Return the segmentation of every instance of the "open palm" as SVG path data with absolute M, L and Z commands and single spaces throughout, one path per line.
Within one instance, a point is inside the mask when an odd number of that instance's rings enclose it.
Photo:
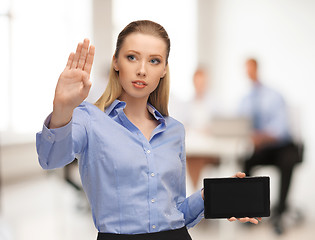
M 60 76 L 57 84 L 55 94 L 54 105 L 58 104 L 64 108 L 73 109 L 76 107 L 87 97 L 91 87 L 90 74 L 93 62 L 95 50 L 94 46 L 89 46 L 89 40 L 85 39 L 83 43 L 79 43 L 76 50 L 76 53 L 71 53 L 68 59 L 66 67 Z
M 91 87 L 90 74 L 94 58 L 95 51 L 95 47 L 91 45 L 89 48 L 89 40 L 85 39 L 83 43 L 79 43 L 76 50 L 76 53 L 71 53 L 68 59 L 67 64 L 64 70 L 59 77 L 55 92 L 54 103 L 54 108 L 49 126 L 51 128 L 55 128 L 63 126 L 71 120 L 73 111 L 88 95 Z

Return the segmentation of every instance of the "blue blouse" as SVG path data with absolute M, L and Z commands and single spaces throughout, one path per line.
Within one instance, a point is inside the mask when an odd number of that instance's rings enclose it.
M 203 217 L 204 204 L 200 190 L 186 199 L 186 178 L 185 133 L 183 125 L 171 117 L 164 117 L 152 106 L 148 104 L 148 109 L 159 123 L 153 132 L 149 142 L 138 128 L 129 121 L 123 110 L 127 106 L 125 102 L 116 100 L 103 112 L 89 102 L 84 102 L 74 110 L 72 120 L 66 126 L 55 129 L 48 129 L 50 115 L 46 120 L 41 132 L 37 133 L 36 144 L 40 165 L 45 169 L 51 169 L 63 167 L 73 161 L 75 157 L 79 160 L 79 168 L 82 184 L 90 204 L 95 225 L 98 231 L 112 233 L 131 234 L 155 232 L 180 228 L 184 226 L 191 227 L 198 223 Z

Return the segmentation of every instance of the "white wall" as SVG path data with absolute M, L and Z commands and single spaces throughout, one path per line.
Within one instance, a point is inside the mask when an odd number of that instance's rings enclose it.
M 74 0 L 68 0 L 64 2 L 58 0 L 53 3 L 47 5 L 43 4 L 38 6 L 39 11 L 32 8 L 30 13 L 37 12 L 32 17 L 28 17 L 29 12 L 22 11 L 28 9 L 29 5 L 21 6 L 17 4 L 24 2 L 16 0 L 14 3 L 18 5 L 12 9 L 15 14 L 13 30 L 18 34 L 14 39 L 13 47 L 15 52 L 18 56 L 13 55 L 14 65 L 15 75 L 24 74 L 25 78 L 21 78 L 13 79 L 12 84 L 16 84 L 17 80 L 29 85 L 36 85 L 37 87 L 33 89 L 25 87 L 16 87 L 25 94 L 18 97 L 16 102 L 7 105 L 11 107 L 22 102 L 24 105 L 13 111 L 19 114 L 19 118 L 15 116 L 14 121 L 19 128 L 27 132 L 12 132 L 13 127 L 0 133 L 0 176 L 1 180 L 4 184 L 18 181 L 24 178 L 36 175 L 46 174 L 39 165 L 37 158 L 35 143 L 35 133 L 41 130 L 44 119 L 52 110 L 52 105 L 54 90 L 58 77 L 65 65 L 68 56 L 71 51 L 75 51 L 77 42 L 81 41 L 86 37 L 91 39 L 91 43 L 95 45 L 96 49 L 95 60 L 93 67 L 92 78 L 93 84 L 89 98 L 91 102 L 95 101 L 102 93 L 105 87 L 107 74 L 106 69 L 111 59 L 112 33 L 112 8 L 111 1 L 95 0 L 85 0 L 76 6 L 76 11 L 69 14 L 68 10 L 73 8 Z M 31 51 L 33 54 L 35 50 L 35 56 L 42 56 L 44 53 L 50 56 L 48 62 L 40 61 L 24 61 Z M 20 36 L 25 31 L 31 32 L 32 37 L 24 39 Z M 34 69 L 29 66 L 36 65 L 38 71 L 32 76 L 28 73 L 33 73 Z M 45 78 L 40 77 L 42 72 L 45 72 Z M 38 3 L 38 0 L 32 0 L 34 4 Z M 29 101 L 33 101 L 37 104 L 29 104 Z M 28 99 L 29 94 L 34 98 Z M 47 9 L 51 10 L 47 16 Z M 23 60 L 26 64 L 20 64 Z M 55 26 L 52 31 L 51 25 Z M 28 126 L 30 120 L 32 125 Z M 42 21 L 37 21 L 39 17 Z M 24 48 L 26 44 L 29 48 Z M 29 28 L 24 27 L 28 24 Z M 7 114 L 4 110 L 3 115 Z M 20 72 L 16 69 L 22 69 Z
M 208 63 L 214 88 L 222 96 L 227 109 L 232 109 L 239 98 L 248 87 L 248 83 L 245 74 L 244 62 L 247 56 L 254 56 L 259 60 L 261 81 L 279 90 L 286 97 L 289 104 L 300 107 L 302 125 L 302 129 L 306 144 L 305 161 L 296 173 L 290 196 L 294 205 L 300 205 L 306 209 L 311 216 L 315 216 L 315 207 L 313 207 L 315 196 L 313 189 L 315 164 L 315 128 L 314 124 L 315 118 L 315 113 L 313 105 L 315 101 L 314 87 L 315 75 L 315 30 L 314 26 L 315 20 L 315 1 L 309 0 L 238 0 L 234 1 L 224 0 L 199 0 L 199 7 L 201 15 L 199 17 L 199 59 Z
M 93 30 L 93 38 L 91 42 L 96 48 L 94 61 L 91 79 L 92 85 L 87 101 L 91 102 L 95 102 L 103 93 L 107 83 L 109 68 L 113 52 L 112 51 L 113 42 L 112 41 L 113 30 L 112 11 L 112 1 L 96 0 L 91 0 L 92 4 Z

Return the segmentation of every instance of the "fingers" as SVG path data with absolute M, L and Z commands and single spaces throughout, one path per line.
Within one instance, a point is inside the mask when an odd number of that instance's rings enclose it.
M 236 177 L 241 178 L 243 178 L 247 175 L 246 174 L 242 172 L 238 172 L 236 175 Z
M 250 218 L 250 220 L 249 221 L 254 224 L 258 224 L 260 222 L 258 220 L 254 218 Z
M 73 69 L 77 68 L 79 59 L 80 57 L 83 44 L 81 43 L 80 42 L 77 46 L 76 52 L 74 56 L 74 59 L 73 60 L 70 68 Z
M 89 49 L 89 50 L 86 60 L 83 70 L 87 72 L 89 74 L 90 74 L 94 58 L 95 52 L 95 48 L 92 44 Z
M 255 218 L 251 218 L 245 217 L 247 218 L 241 218 L 240 221 L 244 223 L 246 222 L 250 222 L 254 224 L 258 224 L 260 222 Z
M 246 177 L 246 174 L 242 172 L 237 172 L 236 174 L 231 177 L 237 178 L 236 177 L 238 178 L 242 178 Z
M 84 39 L 84 40 L 81 51 L 79 58 L 78 64 L 77 68 L 82 69 L 83 69 L 86 59 L 86 57 L 88 53 L 89 43 L 89 39 Z
M 246 217 L 244 218 L 239 218 L 238 220 L 243 223 L 249 222 L 250 220 L 250 218 Z
M 254 218 L 250 218 L 248 217 L 242 218 L 238 218 L 232 217 L 227 220 L 231 222 L 232 222 L 237 220 L 243 223 L 250 222 L 254 224 L 258 224 L 259 222 L 260 220 L 261 222 L 261 218 L 256 218 L 258 219 Z
M 76 52 L 73 57 L 72 55 L 71 57 L 71 61 L 68 60 L 67 67 L 69 67 L 72 69 L 78 68 L 83 70 L 90 74 L 94 58 L 95 52 L 95 47 L 91 45 L 89 48 L 90 41 L 88 40 L 90 39 L 84 39 L 83 43 L 79 43 L 77 46 Z
M 74 52 L 70 53 L 67 63 L 66 68 L 70 68 L 72 64 L 74 57 L 75 54 L 73 53 Z

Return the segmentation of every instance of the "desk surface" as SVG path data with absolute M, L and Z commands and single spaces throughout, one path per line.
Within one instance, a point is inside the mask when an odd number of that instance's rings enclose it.
M 250 139 L 247 137 L 228 136 L 222 137 L 217 137 L 204 133 L 191 131 L 187 131 L 186 136 L 186 156 L 208 156 L 231 157 L 240 157 L 252 153 L 252 145 Z

